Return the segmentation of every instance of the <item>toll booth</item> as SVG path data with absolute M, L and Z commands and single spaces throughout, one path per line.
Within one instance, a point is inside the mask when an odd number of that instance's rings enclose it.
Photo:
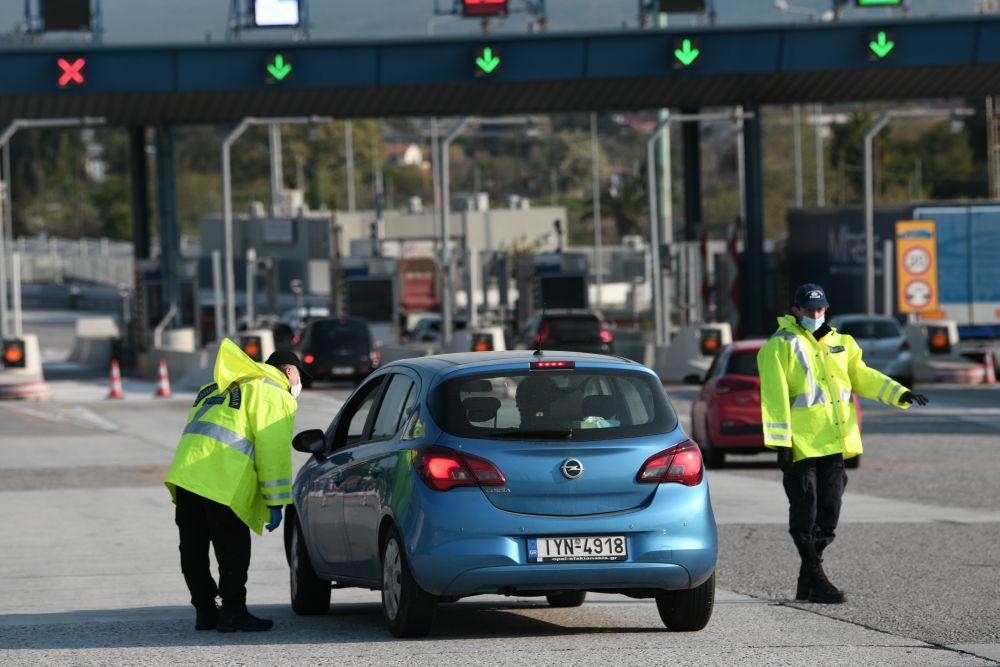
M 589 308 L 588 286 L 589 282 L 588 257 L 581 253 L 545 253 L 533 255 L 523 255 L 518 258 L 516 273 L 516 280 L 518 291 L 517 314 L 517 327 L 521 325 L 536 312 L 543 309 Z
M 141 351 L 148 347 L 150 332 L 158 325 L 169 310 L 169 305 L 164 298 L 164 288 L 158 260 L 140 260 L 137 270 L 137 283 L 135 297 L 135 316 L 131 323 L 137 329 L 135 338 Z M 200 299 L 194 267 L 182 263 L 180 281 L 180 302 L 176 304 L 177 311 L 173 319 L 178 328 L 201 328 L 201 310 Z

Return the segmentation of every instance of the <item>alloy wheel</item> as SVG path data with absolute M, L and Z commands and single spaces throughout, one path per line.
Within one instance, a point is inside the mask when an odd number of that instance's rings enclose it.
M 399 605 L 401 593 L 401 558 L 398 543 L 394 537 L 390 537 L 385 547 L 383 559 L 383 584 L 382 597 L 386 615 L 391 619 L 395 619 L 399 611 Z

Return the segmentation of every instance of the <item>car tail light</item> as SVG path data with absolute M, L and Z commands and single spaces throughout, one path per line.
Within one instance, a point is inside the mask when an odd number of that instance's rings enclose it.
M 297 344 L 301 342 L 301 337 L 298 335 L 294 335 L 292 338 L 292 342 L 293 344 Z
M 608 330 L 602 326 L 600 333 L 600 338 L 603 343 L 611 343 L 614 341 L 614 337 L 612 333 Z
M 381 361 L 382 356 L 381 351 L 377 350 L 373 350 L 370 355 L 372 366 L 373 368 L 377 368 Z
M 899 351 L 900 352 L 909 351 L 910 349 L 910 344 L 908 340 L 903 340 L 900 346 Z
M 647 459 L 636 477 L 636 481 L 642 483 L 664 483 L 675 482 L 690 486 L 695 486 L 701 483 L 703 476 L 703 464 L 700 450 L 697 444 L 689 439 Z
M 315 362 L 315 358 L 314 355 L 310 354 L 305 354 L 307 355 L 304 355 L 303 359 L 306 364 L 311 364 Z
M 729 377 L 723 377 L 716 382 L 716 392 L 720 394 L 736 391 L 744 391 L 753 390 L 757 388 L 756 384 L 750 380 L 746 380 Z
M 535 345 L 548 343 L 551 335 L 551 329 L 550 325 L 546 321 L 542 326 L 539 333 L 535 337 Z
M 459 486 L 501 486 L 506 484 L 506 479 L 500 470 L 491 462 L 486 459 L 440 446 L 426 446 L 418 449 L 415 464 L 416 470 L 421 479 L 433 490 L 446 491 Z

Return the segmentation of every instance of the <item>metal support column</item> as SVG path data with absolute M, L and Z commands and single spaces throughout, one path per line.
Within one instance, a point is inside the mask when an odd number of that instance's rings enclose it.
M 684 200 L 685 216 L 684 241 L 695 241 L 698 237 L 698 229 L 703 220 L 701 177 L 700 142 L 700 122 L 694 121 L 686 123 L 682 126 L 682 140 L 684 184 Z M 698 110 L 685 110 L 684 114 L 696 114 Z
M 135 297 L 130 330 L 126 336 L 130 346 L 137 351 L 145 351 L 147 325 L 145 312 L 144 277 L 143 262 L 151 257 L 149 182 L 148 160 L 146 152 L 146 128 L 142 126 L 133 126 L 128 129 L 129 135 L 129 155 L 130 189 L 134 270 L 133 284 Z
M 173 309 L 174 315 L 166 327 L 172 329 L 180 326 L 180 263 L 179 259 L 180 247 L 180 233 L 176 215 L 174 154 L 172 127 L 168 126 L 157 126 L 156 131 L 157 212 L 159 225 L 162 310 L 158 317 Z
M 752 113 L 752 117 L 745 120 L 744 134 L 745 176 L 746 217 L 744 223 L 744 248 L 741 281 L 741 313 L 742 335 L 746 337 L 765 335 L 763 309 L 765 292 L 763 243 L 764 239 L 763 170 L 761 131 L 762 121 L 759 105 L 751 104 L 746 106 Z

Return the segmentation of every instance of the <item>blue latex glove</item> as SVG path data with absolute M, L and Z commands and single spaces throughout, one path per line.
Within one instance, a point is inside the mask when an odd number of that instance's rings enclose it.
M 280 507 L 270 507 L 270 522 L 265 527 L 269 533 L 278 528 L 282 520 L 282 511 Z

